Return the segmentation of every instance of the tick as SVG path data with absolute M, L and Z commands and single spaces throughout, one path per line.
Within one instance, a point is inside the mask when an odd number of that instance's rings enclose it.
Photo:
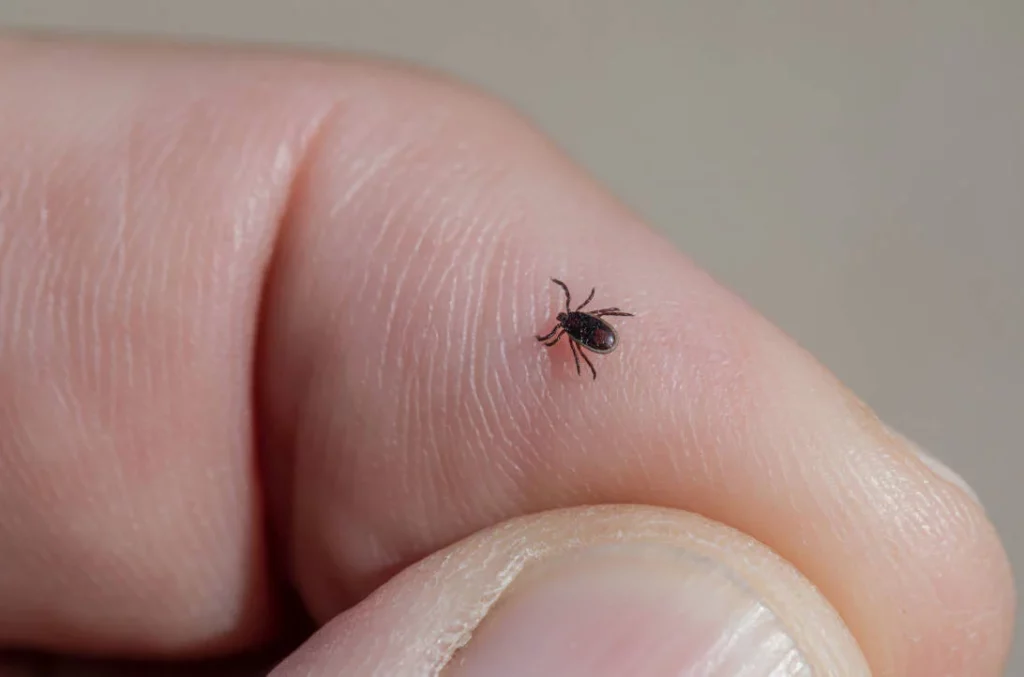
M 591 370 L 594 379 L 596 379 L 596 370 L 583 349 L 600 354 L 612 353 L 618 346 L 618 336 L 614 328 L 601 318 L 611 316 L 634 317 L 633 313 L 626 312 L 616 307 L 583 312 L 584 308 L 591 302 L 595 294 L 596 288 L 592 289 L 586 300 L 575 309 L 571 308 L 571 295 L 566 283 L 552 278 L 552 281 L 563 289 L 565 296 L 565 311 L 558 313 L 556 326 L 546 336 L 536 336 L 537 340 L 549 347 L 554 346 L 564 334 L 568 336 L 578 375 L 581 374 L 580 355 Z

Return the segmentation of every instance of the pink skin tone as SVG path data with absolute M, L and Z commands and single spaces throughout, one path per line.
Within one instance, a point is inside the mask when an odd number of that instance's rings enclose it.
M 0 51 L 0 244 L 0 646 L 167 659 L 255 648 L 279 632 L 281 589 L 293 585 L 316 622 L 327 623 L 412 563 L 482 529 L 540 510 L 603 503 L 647 504 L 691 511 L 746 533 L 773 549 L 816 585 L 840 614 L 876 675 L 995 677 L 1012 633 L 1013 589 L 1005 554 L 982 509 L 962 490 L 934 474 L 913 449 L 795 344 L 672 248 L 574 167 L 523 121 L 484 96 L 434 77 L 377 64 L 223 50 L 5 42 Z M 623 346 L 595 359 L 599 380 L 578 378 L 566 343 L 546 349 L 533 338 L 549 330 L 564 301 L 550 276 L 637 315 L 616 325 Z

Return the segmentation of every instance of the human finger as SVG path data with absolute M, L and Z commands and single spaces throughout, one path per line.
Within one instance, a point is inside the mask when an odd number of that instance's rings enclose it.
M 817 362 L 608 196 L 522 120 L 486 97 L 434 78 L 384 67 L 375 76 L 349 85 L 337 119 L 324 127 L 298 178 L 268 280 L 259 362 L 261 405 L 268 416 L 264 449 L 271 502 L 294 579 L 315 616 L 330 619 L 403 567 L 440 547 L 504 519 L 557 507 L 610 502 L 653 504 L 691 510 L 738 528 L 776 549 L 816 583 L 847 620 L 878 675 L 997 674 L 1012 627 L 1013 595 L 1005 554 L 981 507 L 965 491 L 935 474 L 906 440 L 895 434 Z M 568 282 L 579 303 L 596 286 L 595 307 L 619 306 L 637 317 L 614 319 L 622 342 L 615 354 L 593 358 L 600 377 L 578 376 L 567 341 L 547 349 L 534 338 L 549 331 L 566 301 L 551 277 Z
M 792 567 L 749 536 L 685 512 L 631 506 L 608 506 L 557 511 L 518 519 L 489 528 L 409 568 L 374 592 L 367 600 L 333 619 L 270 674 L 274 677 L 298 675 L 441 675 L 448 677 L 547 675 L 599 677 L 626 674 L 647 677 L 690 675 L 820 675 L 858 677 L 871 674 L 856 642 L 820 593 Z

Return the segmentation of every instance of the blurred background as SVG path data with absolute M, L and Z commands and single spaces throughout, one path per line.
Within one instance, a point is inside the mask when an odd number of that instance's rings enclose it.
M 1017 0 L 855 2 L 672 0 L 78 0 L 0 0 L 0 26 L 268 42 L 356 50 L 399 57 L 444 70 L 487 89 L 526 113 L 585 167 L 701 264 L 801 342 L 892 423 L 961 473 L 980 495 L 1006 542 L 1017 572 L 1024 571 L 1024 446 L 1015 425 L 1024 419 L 1024 45 L 1024 2 Z M 1020 627 L 1008 674 L 1024 674 L 1024 628 Z

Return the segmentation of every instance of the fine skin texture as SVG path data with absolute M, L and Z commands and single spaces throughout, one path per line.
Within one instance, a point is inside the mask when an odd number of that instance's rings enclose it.
M 466 537 L 489 539 L 508 520 L 556 508 L 601 504 L 642 504 L 673 509 L 654 520 L 674 526 L 659 531 L 627 507 L 577 515 L 578 540 L 596 539 L 617 518 L 616 539 L 635 532 L 671 544 L 706 528 L 728 543 L 746 533 L 789 563 L 749 572 L 746 547 L 722 547 L 719 559 L 753 590 L 758 574 L 798 590 L 808 606 L 772 610 L 822 674 L 890 677 L 997 677 L 1012 633 L 1015 598 L 1006 556 L 982 508 L 790 340 L 643 225 L 517 115 L 479 93 L 431 75 L 373 62 L 242 50 L 11 40 L 0 42 L 0 491 L 0 647 L 136 659 L 213 657 L 260 648 L 281 635 L 291 592 L 321 631 L 278 674 L 426 674 L 452 657 L 415 652 L 423 608 L 469 632 L 474 621 L 432 574 L 463 561 L 467 585 L 495 579 Z M 578 379 L 566 342 L 548 350 L 536 342 L 564 305 L 547 280 L 553 275 L 635 312 L 620 348 L 601 364 L 600 380 Z M 568 519 L 559 512 L 495 553 L 547 553 Z M 458 660 L 490 660 L 493 631 L 483 625 Z M 338 665 L 337 645 L 369 661 L 384 638 L 400 643 L 373 665 Z M 835 610 L 824 639 L 800 629 Z M 385 668 L 403 650 L 413 657 L 399 673 Z M 391 580 L 396 573 L 451 545 L 453 549 Z M 12 655 L 0 673 L 30 669 Z

